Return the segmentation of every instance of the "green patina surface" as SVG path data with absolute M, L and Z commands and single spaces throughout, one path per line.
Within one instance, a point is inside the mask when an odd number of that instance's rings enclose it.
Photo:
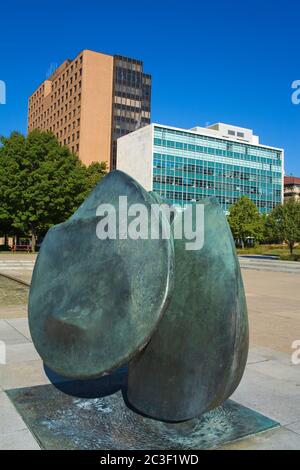
M 94 378 L 129 361 L 128 399 L 132 406 L 142 413 L 162 421 L 181 421 L 191 419 L 220 405 L 231 395 L 239 383 L 245 367 L 248 350 L 248 323 L 244 290 L 239 266 L 231 233 L 223 211 L 215 199 L 204 199 L 198 206 L 204 206 L 204 244 L 201 249 L 187 250 L 185 238 L 134 239 L 120 237 L 119 224 L 119 196 L 127 196 L 127 206 L 141 202 L 150 214 L 150 204 L 162 202 L 158 195 L 146 192 L 137 182 L 124 173 L 117 171 L 107 175 L 70 219 L 49 231 L 40 251 L 33 274 L 29 305 L 29 320 L 32 337 L 38 351 L 46 364 L 59 374 L 73 378 Z M 109 203 L 115 208 L 117 216 L 116 239 L 99 240 L 96 235 L 97 222 L 102 218 L 96 215 L 98 205 Z M 170 227 L 175 232 L 182 219 L 177 212 Z M 195 228 L 195 209 L 197 205 L 193 204 L 184 213 L 190 214 Z M 163 215 L 160 219 L 161 230 L 166 232 L 167 220 Z
M 166 302 L 171 290 L 173 278 L 173 259 L 172 246 L 168 240 L 142 240 L 122 239 L 118 236 L 114 239 L 98 240 L 96 230 L 100 217 L 95 215 L 99 204 L 110 204 L 115 208 L 117 217 L 117 236 L 119 232 L 119 195 L 126 196 L 128 207 L 134 203 L 142 203 L 150 212 L 150 204 L 156 201 L 138 183 L 124 173 L 116 171 L 107 175 L 69 220 L 49 230 L 38 256 L 32 279 L 29 302 L 29 323 L 34 344 L 46 364 L 59 374 L 74 378 L 85 378 L 96 377 L 125 363 L 146 344 L 163 314 Z
M 215 199 L 210 198 L 202 201 L 204 205 L 204 244 L 201 250 L 186 250 L 186 239 L 175 239 L 175 285 L 170 304 L 160 322 L 159 327 L 144 350 L 132 360 L 129 367 L 128 400 L 140 411 L 158 419 L 177 421 L 192 418 L 219 405 L 231 395 L 239 383 L 246 364 L 248 349 L 248 327 L 247 310 L 243 284 L 239 265 L 229 226 L 221 208 Z M 177 215 L 173 222 L 173 229 L 183 222 Z M 195 212 L 192 205 L 187 211 Z
M 278 423 L 254 411 L 240 405 L 232 401 L 228 401 L 221 406 L 199 418 L 180 423 L 165 423 L 148 418 L 136 413 L 125 404 L 122 395 L 125 391 L 127 379 L 125 371 L 90 382 L 73 382 L 59 385 L 65 393 L 50 385 L 10 390 L 6 392 L 43 449 L 57 449 L 110 450 L 114 449 L 131 450 L 152 450 L 169 449 L 173 450 L 188 449 L 207 449 L 217 447 L 241 438 L 276 427 Z M 93 396 L 98 398 L 88 398 L 88 394 Z

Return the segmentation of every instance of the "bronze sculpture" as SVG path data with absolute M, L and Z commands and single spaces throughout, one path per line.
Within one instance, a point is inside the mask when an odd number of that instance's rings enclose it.
M 139 412 L 162 421 L 181 421 L 191 419 L 216 407 L 227 399 L 239 384 L 245 367 L 248 350 L 248 328 L 247 311 L 243 283 L 232 237 L 225 215 L 215 199 L 210 198 L 191 205 L 186 210 L 187 214 L 200 204 L 204 207 L 204 244 L 197 250 L 186 250 L 186 238 L 176 238 L 174 234 L 182 222 L 181 214 L 175 211 L 169 221 L 163 210 L 155 217 L 161 234 L 169 232 L 169 237 L 143 238 L 131 239 L 123 235 L 124 226 L 119 205 L 119 196 L 126 196 L 129 205 L 142 204 L 149 213 L 152 205 L 164 203 L 156 194 L 145 191 L 135 180 L 119 170 L 106 176 L 69 220 L 51 229 L 44 240 L 33 275 L 29 304 L 29 323 L 34 344 L 47 366 L 62 375 L 76 379 L 98 377 L 129 361 L 128 388 L 128 401 Z M 116 238 L 99 239 L 96 235 L 97 224 L 106 217 L 96 211 L 100 204 L 109 204 L 116 210 Z

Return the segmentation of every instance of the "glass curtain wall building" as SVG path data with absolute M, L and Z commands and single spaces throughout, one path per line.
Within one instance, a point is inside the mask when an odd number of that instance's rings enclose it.
M 152 80 L 150 75 L 143 72 L 143 62 L 139 60 L 117 55 L 114 58 L 113 102 L 112 125 L 112 169 L 116 169 L 117 143 L 117 139 L 122 136 L 139 128 L 150 124 L 151 106 L 151 86 Z
M 182 205 L 210 196 L 216 196 L 226 213 L 234 202 L 243 195 L 247 196 L 254 202 L 261 213 L 269 213 L 278 204 L 282 202 L 283 194 L 283 149 L 259 145 L 258 137 L 253 135 L 251 130 L 223 124 L 218 124 L 205 128 L 195 128 L 191 130 L 178 129 L 154 124 L 144 129 L 124 137 L 118 141 L 118 168 L 130 174 L 149 190 L 154 190 L 171 203 Z

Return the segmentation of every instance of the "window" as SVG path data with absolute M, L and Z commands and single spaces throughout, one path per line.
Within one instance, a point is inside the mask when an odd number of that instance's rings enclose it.
M 241 138 L 244 138 L 244 133 L 242 132 L 237 132 L 237 136 Z
M 228 135 L 235 136 L 235 131 L 232 130 L 228 130 Z

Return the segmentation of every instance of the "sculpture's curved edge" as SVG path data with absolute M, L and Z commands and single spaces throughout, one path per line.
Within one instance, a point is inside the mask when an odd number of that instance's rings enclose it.
M 83 225 L 94 218 L 90 214 L 94 214 L 99 201 L 99 191 L 100 185 L 107 185 L 107 180 L 119 178 L 122 180 L 125 177 L 132 185 L 132 190 L 137 191 L 142 190 L 142 194 L 147 204 L 157 203 L 155 197 L 147 192 L 131 177 L 120 171 L 116 171 L 108 174 L 94 189 L 90 194 L 87 199 L 91 197 L 90 206 L 86 208 L 87 212 L 80 217 L 73 216 L 66 221 L 51 228 L 47 233 L 36 262 L 32 278 L 32 282 L 29 299 L 29 326 L 32 333 L 33 341 L 39 354 L 49 368 L 58 374 L 68 378 L 82 380 L 99 377 L 104 374 L 112 371 L 131 360 L 139 351 L 143 350 L 153 334 L 158 324 L 155 324 L 148 332 L 147 337 L 142 339 L 133 352 L 123 356 L 121 360 L 114 363 L 112 367 L 106 368 L 95 374 L 88 373 L 86 374 L 82 373 L 78 374 L 70 372 L 64 368 L 54 367 L 52 363 L 45 359 L 42 349 L 39 346 L 39 342 L 35 340 L 34 321 L 31 314 L 32 310 L 33 292 L 38 288 L 41 277 L 40 267 L 42 259 L 46 250 L 47 242 L 53 235 L 58 234 L 70 225 L 74 224 Z M 161 303 L 161 308 L 158 314 L 158 322 L 166 309 L 172 293 L 174 284 L 174 249 L 172 239 L 169 243 L 168 259 L 166 260 L 168 265 L 168 272 L 166 280 L 166 288 Z M 77 210 L 82 212 L 84 204 Z M 87 202 L 84 206 L 88 206 Z
M 247 312 L 243 284 L 239 265 L 230 229 L 216 198 L 209 198 L 201 202 L 213 208 L 212 218 L 217 216 L 221 222 L 221 226 L 224 233 L 220 243 L 225 240 L 227 244 L 226 252 L 229 257 L 229 262 L 234 294 L 227 299 L 232 298 L 232 307 L 235 312 L 235 317 L 231 329 L 234 328 L 234 333 L 227 338 L 228 345 L 225 362 L 222 366 L 221 374 L 216 371 L 219 364 L 212 364 L 211 376 L 216 374 L 215 385 L 212 385 L 214 381 L 210 379 L 212 390 L 208 393 L 202 405 L 195 398 L 201 387 L 205 386 L 206 379 L 202 376 L 199 381 L 199 370 L 192 371 L 192 379 L 186 381 L 191 387 L 184 387 L 185 372 L 180 374 L 183 384 L 176 379 L 176 366 L 180 367 L 180 360 L 176 360 L 176 351 L 172 350 L 173 356 L 169 355 L 164 346 L 169 343 L 171 349 L 175 338 L 167 340 L 172 327 L 172 320 L 169 308 L 166 312 L 160 323 L 156 333 L 144 351 L 129 364 L 128 399 L 133 408 L 155 419 L 166 421 L 184 421 L 197 416 L 217 406 L 230 396 L 239 383 L 244 371 L 248 350 L 248 329 Z M 178 247 L 175 240 L 175 280 L 177 275 Z M 177 334 L 184 337 L 185 333 L 184 329 L 179 327 Z M 209 343 L 209 338 L 207 338 L 208 348 L 208 355 L 214 356 L 214 351 L 210 350 Z M 187 361 L 185 369 L 193 368 L 192 364 Z M 174 395 L 178 386 L 178 400 L 174 399 Z M 186 318 L 189 322 L 189 313 L 187 305 Z M 181 353 L 186 345 L 184 341 L 181 349 Z M 176 279 L 175 281 L 175 302 L 176 300 Z M 171 310 L 175 303 L 171 302 Z M 186 380 L 188 377 L 188 372 L 186 372 Z M 180 301 L 178 307 L 180 313 Z M 173 322 L 177 320 L 175 315 Z M 167 355 L 167 360 L 163 357 Z

